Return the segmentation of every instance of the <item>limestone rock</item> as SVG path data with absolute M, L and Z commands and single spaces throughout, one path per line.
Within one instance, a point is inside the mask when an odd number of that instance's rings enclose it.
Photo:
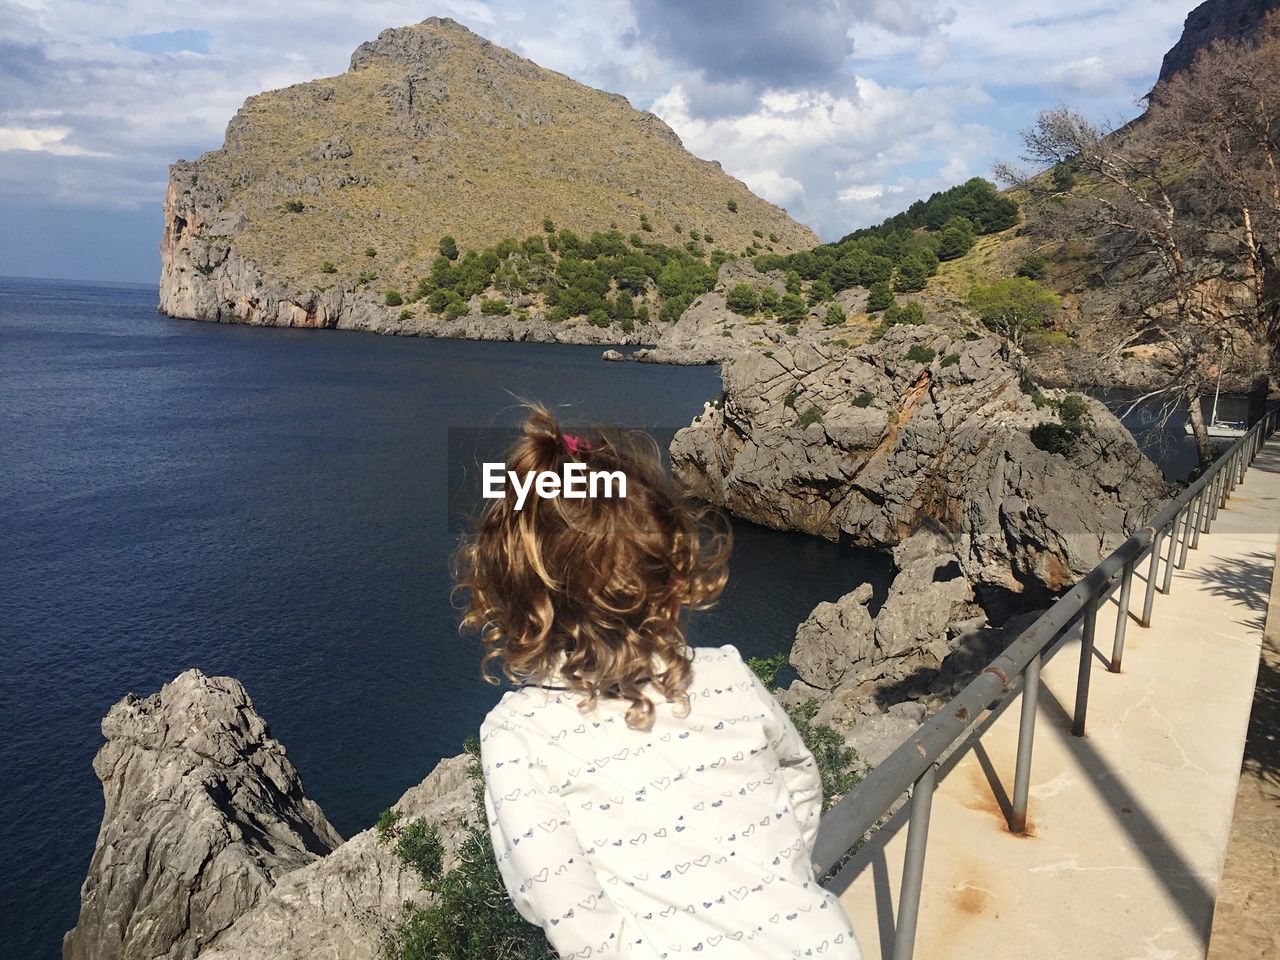
M 105 810 L 96 848 L 82 892 L 79 921 L 63 942 L 65 960 L 110 960 L 193 957 L 268 892 L 279 878 L 329 853 L 342 842 L 317 806 L 304 796 L 301 779 L 238 681 L 189 670 L 145 700 L 130 694 L 112 708 L 101 725 L 106 741 L 93 762 L 104 787 Z
M 798 628 L 789 659 L 801 679 L 811 686 L 823 689 L 835 687 L 851 670 L 873 658 L 875 649 L 875 626 L 866 606 L 873 596 L 870 584 L 864 584 L 834 602 L 821 602 Z
M 671 447 L 673 470 L 688 491 L 755 522 L 879 549 L 890 549 L 930 523 L 945 531 L 961 573 L 984 595 L 1057 592 L 1073 583 L 1158 510 L 1169 491 L 1158 468 L 1141 453 L 1131 435 L 1100 402 L 1087 401 L 1091 426 L 1069 456 L 1041 451 L 1029 437 L 1033 426 L 1057 419 L 1051 407 L 1038 408 L 1020 386 L 1020 376 L 995 337 L 939 325 L 891 327 L 881 340 L 846 350 L 813 342 L 790 341 L 765 352 L 752 351 L 731 357 L 722 369 L 725 395 L 676 436 Z
M 351 838 L 330 855 L 284 877 L 259 904 L 233 924 L 211 948 L 199 954 L 200 960 L 380 960 L 384 940 L 393 930 L 406 902 L 424 903 L 420 879 L 400 863 L 387 844 L 379 844 L 375 831 L 370 829 Z M 476 808 L 468 769 L 474 760 L 466 754 L 442 760 L 422 783 L 406 792 L 394 807 L 408 820 L 421 817 L 440 825 L 446 852 L 444 868 L 455 866 L 462 819 L 483 816 Z

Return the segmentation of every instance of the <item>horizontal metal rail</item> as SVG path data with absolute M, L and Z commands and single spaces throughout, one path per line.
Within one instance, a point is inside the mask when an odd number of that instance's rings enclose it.
M 1144 628 L 1151 624 L 1162 550 L 1167 543 L 1161 592 L 1170 593 L 1173 569 L 1185 566 L 1188 548 L 1198 547 L 1200 532 L 1207 532 L 1261 447 L 1280 422 L 1280 409 L 1271 409 L 1145 526 L 1137 531 L 1060 598 L 913 735 L 822 817 L 815 846 L 813 868 L 819 877 L 830 873 L 909 790 L 912 800 L 893 957 L 902 960 L 912 957 L 923 873 L 931 801 L 939 764 L 953 747 L 966 748 L 965 736 L 987 711 L 1020 690 L 1024 691 L 1010 823 L 1013 832 L 1025 832 L 1040 669 L 1045 653 L 1079 621 L 1083 623 L 1073 734 L 1084 736 L 1098 609 L 1119 585 L 1119 609 L 1109 666 L 1112 673 L 1121 670 L 1135 567 L 1149 557 L 1142 609 L 1135 619 Z

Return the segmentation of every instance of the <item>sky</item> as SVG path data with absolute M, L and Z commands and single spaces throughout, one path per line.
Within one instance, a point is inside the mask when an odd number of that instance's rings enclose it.
M 156 283 L 167 165 L 220 146 L 226 125 L 248 95 L 344 71 L 354 48 L 386 28 L 447 15 L 503 46 L 592 86 L 616 92 L 665 119 L 694 154 L 710 159 L 829 240 L 897 212 L 918 198 L 991 171 L 994 162 L 1019 158 L 1019 131 L 1033 124 L 1038 111 L 1066 102 L 1100 122 L 1120 123 L 1134 116 L 1195 0 L 1052 3 L 981 0 L 428 0 L 424 2 L 255 0 L 183 5 L 163 0 L 0 0 L 0 275 Z

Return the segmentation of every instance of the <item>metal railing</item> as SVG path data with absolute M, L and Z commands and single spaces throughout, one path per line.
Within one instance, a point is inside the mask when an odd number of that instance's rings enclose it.
M 1149 560 L 1142 609 L 1136 619 L 1144 628 L 1151 625 L 1158 576 L 1163 572 L 1160 593 L 1170 593 L 1174 569 L 1185 566 L 1189 549 L 1197 547 L 1258 452 L 1280 421 L 1280 409 L 1270 410 L 1146 526 L 1139 530 L 1061 597 L 963 689 L 822 818 L 814 851 L 814 871 L 822 877 L 846 856 L 909 789 L 909 820 L 892 960 L 912 960 L 919 908 L 931 805 L 940 761 L 953 747 L 968 748 L 964 742 L 985 712 L 1022 691 L 1020 726 L 1009 827 L 1015 833 L 1025 833 L 1041 661 L 1047 650 L 1083 618 L 1073 729 L 1075 736 L 1084 736 L 1098 611 L 1119 584 L 1119 607 L 1109 666 L 1111 673 L 1121 669 L 1135 569 L 1146 556 Z

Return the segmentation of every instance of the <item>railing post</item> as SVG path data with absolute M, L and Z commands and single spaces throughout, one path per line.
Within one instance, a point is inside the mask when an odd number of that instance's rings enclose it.
M 1121 669 L 1125 637 L 1129 612 L 1134 565 L 1134 559 L 1124 563 L 1121 586 L 1118 602 L 1118 610 L 1110 668 L 1112 673 L 1119 673 Z
M 1012 804 L 1009 827 L 1013 833 L 1022 834 L 1026 832 L 1027 814 L 1030 781 L 1041 662 L 1041 653 L 1036 653 L 1024 668 L 1021 712 Z
M 1172 581 L 1178 538 L 1179 525 L 1182 521 L 1183 513 L 1177 513 L 1170 522 L 1168 551 L 1165 560 L 1165 565 L 1162 592 L 1167 595 L 1171 592 Z
M 1090 676 L 1093 656 L 1098 604 L 1097 596 L 1093 596 L 1087 602 L 1084 612 L 1080 657 L 1073 728 L 1073 735 L 1080 737 L 1084 736 L 1087 712 Z
M 1213 521 L 1217 519 L 1218 512 L 1221 505 L 1222 498 L 1221 494 L 1222 472 L 1216 473 L 1208 486 L 1210 494 L 1209 501 L 1210 506 L 1209 515 L 1209 525 L 1206 529 L 1211 529 Z
M 894 960 L 912 960 L 919 910 L 932 798 L 936 784 L 936 764 L 931 764 L 916 781 L 912 791 L 910 819 L 904 859 L 902 882 L 899 897 L 899 908 L 892 956 Z
M 1184 509 L 1185 518 L 1183 524 L 1182 536 L 1177 564 L 1178 569 L 1183 569 L 1187 563 L 1188 552 L 1194 529 L 1198 523 L 1197 500 L 1193 499 Z
M 1156 580 L 1159 570 L 1160 553 L 1163 543 L 1163 532 L 1157 530 L 1150 548 L 1150 561 L 1145 592 L 1143 610 L 1140 623 L 1143 627 L 1150 628 L 1152 620 Z

